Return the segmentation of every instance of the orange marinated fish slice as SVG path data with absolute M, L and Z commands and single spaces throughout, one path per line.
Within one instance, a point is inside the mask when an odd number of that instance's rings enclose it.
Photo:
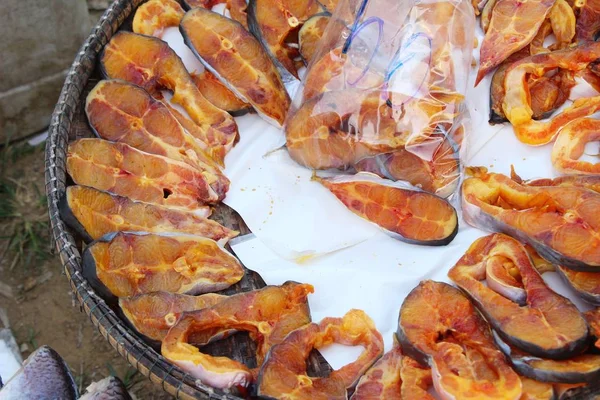
M 458 230 L 458 221 L 456 210 L 445 200 L 434 195 L 418 190 L 391 186 L 382 180 L 373 181 L 365 180 L 359 176 L 353 177 L 342 177 L 329 179 L 315 178 L 334 194 L 353 213 L 378 225 L 398 239 L 410 243 L 425 245 L 445 245 L 452 241 Z
M 161 233 L 183 233 L 210 238 L 223 244 L 234 237 L 239 233 L 229 229 L 212 220 L 205 218 L 209 213 L 209 208 L 202 209 L 203 214 L 196 213 L 133 201 L 125 197 L 117 196 L 91 188 L 82 186 L 69 186 L 61 201 L 60 208 L 61 216 L 66 223 L 74 229 L 88 241 L 98 239 L 108 233 L 122 231 Z
M 548 117 L 568 100 L 572 88 L 576 83 L 573 72 L 567 70 L 559 69 L 556 73 L 533 80 L 528 82 L 532 113 L 532 119 L 537 120 L 543 119 Z M 508 121 L 502 108 L 505 94 L 504 81 L 507 69 L 516 61 L 529 56 L 529 50 L 526 48 L 514 54 L 497 68 L 493 76 L 490 91 L 490 116 L 489 123 L 494 124 L 502 123 Z
M 584 315 L 590 327 L 591 334 L 595 339 L 594 346 L 600 350 L 600 307 L 596 307 L 596 308 L 588 311 L 584 313 Z
M 579 9 L 579 13 L 576 24 L 576 36 L 579 41 L 594 41 L 600 29 L 600 0 L 586 0 L 584 1 L 576 2 L 575 6 Z
M 185 42 L 208 69 L 212 72 L 243 101 L 250 103 L 261 117 L 278 126 L 282 125 L 290 105 L 290 99 L 275 67 L 264 50 L 256 39 L 238 23 L 216 13 L 201 8 L 197 8 L 188 12 L 181 23 L 181 29 Z
M 214 357 L 203 353 L 189 343 L 190 337 L 197 333 L 215 329 L 235 329 L 249 332 L 251 338 L 257 342 L 257 364 L 261 365 L 271 346 L 278 344 L 292 331 L 311 322 L 307 301 L 308 294 L 313 292 L 313 286 L 291 282 L 287 282 L 280 286 L 269 286 L 253 291 L 233 295 L 209 308 L 183 314 L 179 320 L 171 329 L 163 341 L 161 351 L 163 356 L 192 376 L 211 386 L 218 388 L 228 388 L 236 386 L 247 387 L 253 380 L 253 371 L 237 361 L 224 357 Z
M 156 37 L 161 38 L 164 29 L 168 27 L 178 27 L 185 12 L 175 0 L 150 0 L 140 6 L 136 12 L 133 23 L 133 32 Z M 234 116 L 242 115 L 249 110 L 250 105 L 239 99 L 209 71 L 204 71 L 201 73 L 195 73 L 191 74 L 192 79 L 203 96 L 211 103 L 217 107 L 228 112 Z
M 588 383 L 566 384 L 562 383 L 558 384 L 554 384 L 554 387 L 557 398 L 561 400 L 574 399 L 574 400 L 581 399 L 593 398 L 597 399 L 598 395 L 598 385 L 593 382 L 592 383 Z
M 402 381 L 401 390 L 403 399 L 409 400 L 412 399 L 433 400 L 434 398 L 427 392 L 433 385 L 431 370 L 429 367 L 424 367 L 413 359 L 405 355 L 403 358 L 400 373 Z
M 379 153 L 395 151 L 404 147 L 409 151 L 426 159 L 432 159 L 437 150 L 441 150 L 443 154 L 450 149 L 443 145 L 443 137 L 448 137 L 451 143 L 460 144 L 464 135 L 461 111 L 464 97 L 456 92 L 451 92 L 441 89 L 424 98 L 416 98 L 397 92 L 383 92 L 377 97 L 375 93 L 367 98 L 361 105 L 359 116 L 361 141 L 370 149 Z
M 120 195 L 139 201 L 160 205 L 184 208 L 192 211 L 206 203 L 216 203 L 224 198 L 225 192 L 217 193 L 201 172 L 187 164 L 164 157 L 140 151 L 126 144 L 110 142 L 100 139 L 91 138 L 77 140 L 69 145 L 67 155 L 67 171 L 75 183 Z
M 402 354 L 401 347 L 396 342 L 393 348 L 374 364 L 360 379 L 350 400 L 408 400 L 412 399 L 431 400 L 435 399 L 426 391 L 432 386 L 431 368 L 421 366 L 418 362 Z
M 476 84 L 480 82 L 485 75 L 511 55 L 528 45 L 538 31 L 554 4 L 555 0 L 498 0 L 493 7 L 491 19 L 480 49 L 480 67 L 477 75 Z
M 126 82 L 117 80 L 105 80 L 99 82 L 87 96 L 85 109 L 90 125 L 98 136 L 107 140 L 125 143 L 141 151 L 167 157 L 175 160 L 184 162 L 196 168 L 204 175 L 207 182 L 219 193 L 226 193 L 229 187 L 229 181 L 214 160 L 204 152 L 201 142 L 193 137 L 183 128 L 165 105 L 148 94 L 144 89 Z
M 521 184 L 504 175 L 486 172 L 485 169 L 479 171 L 471 170 L 472 177 L 465 180 L 462 187 L 462 202 L 463 216 L 469 224 L 490 230 L 506 233 L 532 246 L 543 257 L 554 264 L 581 271 L 598 272 L 600 267 L 600 214 L 596 212 L 600 204 L 600 194 L 584 187 L 570 186 L 530 186 Z
M 545 358 L 537 357 L 523 351 L 505 342 L 498 336 L 496 332 L 493 332 L 494 340 L 499 348 L 510 361 L 513 368 L 520 374 L 529 378 L 544 382 L 553 382 L 556 384 L 596 383 L 600 377 L 600 355 L 587 352 L 567 359 L 557 360 Z M 590 397 L 574 397 L 584 399 L 586 399 Z
M 546 19 L 531 42 L 529 47 L 532 55 L 541 53 L 545 53 L 559 49 L 564 49 L 570 46 L 572 41 L 575 37 L 576 31 L 576 16 L 573 7 L 569 1 L 565 0 L 556 0 Z M 550 34 L 554 34 L 556 42 L 545 48 L 544 43 Z
M 489 288 L 509 299 L 522 306 L 526 305 L 527 293 L 525 290 L 520 272 L 516 265 L 508 258 L 501 256 L 492 256 L 487 259 L 486 266 L 486 283 Z M 571 270 L 560 266 L 556 267 L 546 260 L 539 256 L 535 249 L 529 245 L 523 246 L 529 255 L 535 269 L 541 274 L 552 271 L 557 273 L 562 277 L 566 284 L 572 288 L 583 299 L 592 304 L 600 305 L 600 273 L 592 272 L 583 272 Z
M 471 303 L 461 291 L 447 284 L 428 280 L 422 282 L 410 292 L 404 301 L 400 310 L 397 335 L 405 353 L 425 365 L 431 365 L 433 383 L 437 393 L 445 398 L 458 399 L 467 398 L 488 399 L 519 400 L 522 393 L 520 378 L 511 368 L 500 351 L 496 348 L 488 325 Z
M 518 268 L 511 259 L 504 256 L 494 255 L 486 259 L 485 278 L 487 286 L 492 290 L 521 306 L 526 306 L 527 294 L 523 284 L 521 274 Z
M 300 54 L 307 64 L 311 62 L 316 53 L 317 47 L 332 16 L 326 14 L 316 15 L 311 17 L 303 24 L 298 33 L 298 42 Z
M 413 36 L 408 42 L 412 43 L 413 38 L 429 38 L 421 42 L 423 46 L 430 47 L 430 57 L 424 57 L 414 68 L 415 76 L 413 84 L 423 88 L 416 97 L 420 98 L 419 102 L 430 103 L 437 107 L 441 103 L 450 108 L 462 100 L 462 96 L 456 93 L 455 70 L 455 59 L 451 56 L 456 51 L 460 52 L 465 45 L 470 46 L 472 42 L 472 32 L 461 29 L 475 22 L 468 3 L 452 4 L 445 2 L 418 2 L 411 8 L 404 9 L 414 21 Z M 394 72 L 402 63 L 395 57 L 411 51 L 401 46 L 396 55 L 389 54 L 393 61 L 386 70 L 375 68 L 365 74 L 364 65 L 360 65 L 360 57 L 347 56 L 355 52 L 350 48 L 348 52 L 335 48 L 323 59 L 319 61 L 319 69 L 313 67 L 306 78 L 305 99 L 311 94 L 334 87 L 326 75 L 333 74 L 337 86 L 341 82 L 355 88 L 374 88 L 378 81 L 382 83 L 385 75 L 386 86 L 394 87 Z M 362 48 L 366 46 L 358 37 L 351 41 L 352 46 L 357 45 L 356 53 L 363 54 Z M 400 108 L 405 102 L 412 100 L 412 96 L 400 96 L 400 100 L 391 98 Z M 404 13 L 396 11 L 393 15 L 401 17 L 396 22 L 402 25 Z M 330 44 L 324 48 L 330 49 L 335 44 Z M 338 73 L 340 69 L 343 73 L 342 80 Z
M 507 70 L 504 82 L 505 94 L 503 108 L 506 116 L 513 125 L 519 125 L 529 121 L 532 115 L 528 90 L 525 84 L 527 77 L 542 77 L 546 72 L 559 68 L 576 72 L 583 70 L 591 63 L 600 57 L 600 43 L 589 42 L 581 44 L 576 47 L 549 53 L 537 54 L 522 59 L 512 64 Z
M 170 103 L 165 102 L 164 104 L 185 130 L 187 132 L 191 135 L 196 138 L 204 136 L 202 129 L 193 121 L 179 111 L 174 107 L 169 104 Z M 224 159 L 226 155 L 228 150 L 225 146 L 206 146 L 205 152 L 220 166 L 223 167 L 224 165 Z
M 520 378 L 522 385 L 523 389 L 523 393 L 520 400 L 553 400 L 557 397 L 555 397 L 554 387 L 553 383 L 543 382 L 538 381 L 527 377 L 521 376 Z
M 526 244 L 526 248 L 537 270 L 541 273 L 549 271 L 556 271 L 563 279 L 567 285 L 577 292 L 579 296 L 591 304 L 600 305 L 600 273 L 592 272 L 583 272 L 571 270 L 560 266 L 556 267 L 544 259 L 530 246 Z M 578 175 L 564 176 L 553 179 L 539 179 L 522 182 L 520 178 L 513 172 L 518 182 L 532 186 L 548 186 L 581 187 L 586 188 L 600 193 L 600 176 Z M 594 327 L 586 313 L 584 314 L 593 332 Z M 595 334 L 596 337 L 600 338 L 600 334 Z
M 413 152 L 422 149 L 433 153 L 432 149 L 441 141 L 436 134 L 442 125 L 453 125 L 454 117 L 445 111 L 445 103 L 441 102 L 432 103 L 427 100 L 417 99 L 408 99 L 405 95 L 378 90 L 349 90 L 327 91 L 307 101 L 287 119 L 285 128 L 287 149 L 294 160 L 303 165 L 315 169 L 346 169 L 368 156 L 395 151 L 410 146 Z M 402 113 L 392 111 L 391 101 L 402 105 Z
M 493 76 L 490 91 L 490 123 L 501 123 L 507 121 L 502 106 L 505 94 L 504 83 L 507 70 L 511 65 L 524 58 L 541 53 L 547 53 L 551 51 L 543 45 L 549 34 L 554 34 L 558 42 L 549 47 L 554 50 L 567 47 L 575 33 L 575 17 L 572 7 L 564 0 L 557 0 L 552 8 L 547 18 L 541 26 L 529 45 L 510 55 L 496 70 Z M 532 112 L 532 118 L 536 120 L 547 118 L 569 98 L 571 88 L 576 84 L 573 71 L 556 68 L 547 72 L 541 76 L 532 76 L 527 78 L 527 84 L 529 89 Z
M 502 234 L 493 234 L 474 241 L 463 257 L 448 271 L 448 277 L 467 294 L 489 323 L 507 342 L 539 357 L 563 359 L 577 355 L 587 348 L 588 330 L 586 322 L 574 304 L 566 298 L 556 293 L 546 285 L 540 274 L 534 266 L 525 248 L 517 240 Z M 497 262 L 497 256 L 510 260 L 519 273 L 525 295 L 525 301 L 519 304 L 505 286 L 499 286 L 500 279 L 488 279 L 488 271 L 497 272 L 488 264 Z
M 488 0 L 485 5 L 481 13 L 480 18 L 480 24 L 484 34 L 486 34 L 488 30 L 490 24 L 493 11 L 493 9 L 497 1 L 498 0 Z
M 535 146 L 543 145 L 549 143 L 554 140 L 562 128 L 573 120 L 594 114 L 600 110 L 600 96 L 588 98 L 578 98 L 568 107 L 558 114 L 547 121 L 537 121 L 529 120 L 529 121 L 513 127 L 516 136 L 521 142 Z
M 101 65 L 105 75 L 109 77 L 122 79 L 141 86 L 155 96 L 163 89 L 167 89 L 173 92 L 172 102 L 182 106 L 198 127 L 200 134 L 198 138 L 211 147 L 224 147 L 227 151 L 231 149 L 238 138 L 237 126 L 232 116 L 210 103 L 198 90 L 181 60 L 166 42 L 156 38 L 123 31 L 116 34 L 106 46 L 101 57 Z
M 432 144 L 435 149 L 430 160 L 425 160 L 413 153 L 405 149 L 398 150 L 392 153 L 383 154 L 373 157 L 362 158 L 354 167 L 359 171 L 370 172 L 389 179 L 406 181 L 415 186 L 444 198 L 452 194 L 458 186 L 460 175 L 460 163 L 458 153 L 449 140 L 440 137 L 440 142 Z
M 164 236 L 151 234 L 138 234 L 121 232 L 106 240 L 103 239 L 95 242 L 87 248 L 83 256 L 83 272 L 88 280 L 99 281 L 113 296 L 124 297 L 160 291 L 194 295 L 223 290 L 240 281 L 244 275 L 243 268 L 237 259 L 223 249 L 211 239 L 187 235 Z
M 555 394 L 558 399 L 577 399 L 582 397 L 586 392 L 589 394 L 593 394 L 593 387 L 591 392 L 587 391 L 591 388 L 587 384 L 583 383 L 571 384 L 559 383 L 555 383 L 553 386 L 555 390 Z
M 396 344 L 391 350 L 383 355 L 360 379 L 350 400 L 368 400 L 383 399 L 398 400 L 402 399 L 402 385 L 401 372 L 403 357 L 400 346 Z
M 212 306 L 226 298 L 227 296 L 211 293 L 195 296 L 165 292 L 154 292 L 156 293 L 143 294 L 130 297 L 123 297 L 119 299 L 119 305 L 131 325 L 142 335 L 151 340 L 158 341 L 162 341 L 170 329 L 184 312 L 195 311 Z M 211 340 L 213 334 L 209 333 L 207 338 L 203 340 L 207 342 Z
M 502 109 L 502 103 L 505 96 L 504 81 L 506 74 L 506 70 L 515 62 L 521 59 L 528 57 L 530 54 L 528 47 L 512 54 L 498 66 L 492 78 L 490 86 L 490 109 L 489 124 L 496 124 L 508 121 Z
M 428 96 L 418 99 L 397 93 L 373 90 L 369 94 L 366 90 L 358 91 L 349 88 L 369 89 L 380 88 L 385 78 L 372 72 L 364 74 L 364 69 L 354 65 L 352 59 L 342 52 L 342 48 L 335 48 L 322 56 L 312 64 L 307 76 L 303 94 L 304 103 L 287 122 L 286 131 L 288 149 L 295 160 L 312 168 L 348 168 L 368 155 L 400 151 L 406 146 L 411 151 L 428 143 L 439 129 L 458 132 L 453 126 L 458 116 L 458 105 L 464 97 L 455 92 L 453 74 L 454 65 L 449 56 L 453 45 L 459 45 L 466 36 L 461 32 L 450 34 L 444 29 L 448 21 L 458 18 L 454 8 L 438 5 L 422 4 L 418 9 L 419 28 L 429 33 L 428 25 L 434 26 L 437 34 L 432 44 L 432 64 L 427 77 L 430 86 L 436 87 Z M 338 94 L 331 91 L 343 91 Z
M 523 244 L 530 257 L 532 261 L 534 266 L 540 274 L 544 274 L 546 272 L 553 272 L 556 270 L 554 265 L 543 258 L 542 258 L 532 246 L 528 244 Z
M 161 38 L 166 28 L 178 26 L 181 19 L 186 13 L 176 0 L 150 0 L 138 7 L 135 14 L 132 25 L 133 32 L 145 35 Z
M 407 8 L 405 12 L 410 12 L 415 21 L 415 37 L 430 38 L 422 45 L 431 47 L 431 56 L 420 61 L 424 75 L 416 79 L 415 86 L 421 79 L 427 92 L 418 94 L 419 101 L 413 102 L 441 108 L 453 108 L 464 99 L 456 91 L 455 72 L 455 59 L 451 56 L 456 50 L 460 52 L 467 42 L 471 44 L 472 32 L 460 29 L 464 26 L 469 26 L 473 21 L 469 5 L 464 3 L 460 6 L 443 2 L 432 3 L 428 2 L 417 2 L 412 9 Z M 372 67 L 367 73 L 363 65 L 355 65 L 357 58 L 347 55 L 355 52 L 351 49 L 347 52 L 338 47 L 321 56 L 311 67 L 305 79 L 304 100 L 308 100 L 320 93 L 330 90 L 340 90 L 350 87 L 358 89 L 370 89 L 379 88 L 384 82 L 393 87 L 394 75 L 385 77 L 384 75 L 392 72 L 397 66 L 390 65 L 390 72 Z M 400 109 L 404 103 L 413 99 L 408 96 L 396 95 L 390 97 L 391 104 L 395 104 Z M 358 38 L 353 38 L 351 45 L 357 44 L 356 52 L 360 54 L 365 46 Z M 334 43 L 329 43 L 323 48 L 328 49 L 334 46 Z M 340 23 L 339 16 L 330 23 Z M 335 31 L 347 29 L 343 25 Z M 400 17 L 400 24 L 403 14 L 396 12 Z M 421 74 L 417 65 L 416 70 L 417 74 Z M 432 121 L 431 126 L 437 125 Z M 450 25 L 454 29 L 447 29 Z M 425 116 L 432 117 L 431 113 Z
M 503 256 L 496 255 L 488 258 L 486 265 L 486 282 L 488 287 L 498 293 L 520 305 L 525 305 L 526 301 L 527 293 L 524 288 L 521 275 L 519 270 L 512 260 Z M 553 272 L 556 270 L 555 266 L 544 259 L 536 252 L 534 248 L 527 244 L 524 247 L 528 254 L 536 270 L 541 274 L 548 272 Z
M 354 387 L 359 379 L 365 372 L 383 353 L 383 340 L 380 333 L 376 329 L 372 320 L 361 310 L 349 310 L 342 318 L 325 318 L 319 323 L 308 324 L 290 333 L 284 341 L 272 347 L 260 370 L 257 383 L 258 395 L 262 397 L 293 399 L 347 399 L 347 389 Z M 313 348 L 320 348 L 334 343 L 338 343 L 349 346 L 363 346 L 364 350 L 357 360 L 334 371 L 327 377 L 308 377 L 306 370 L 306 360 Z
M 582 175 L 572 175 L 568 176 L 563 176 L 552 179 L 545 178 L 525 181 L 521 183 L 530 186 L 550 186 L 569 187 L 573 186 L 586 188 L 600 193 L 600 176 Z
M 576 18 L 572 6 L 565 0 L 556 0 L 548 15 L 551 26 L 557 42 L 550 47 L 553 49 L 559 49 L 566 48 L 570 44 L 576 33 Z
M 429 86 L 428 90 L 435 96 L 436 92 L 453 96 L 457 94 L 456 79 L 457 73 L 456 68 L 470 67 L 463 64 L 467 57 L 466 52 L 470 52 L 469 48 L 475 42 L 474 29 L 467 29 L 475 24 L 475 19 L 471 9 L 466 2 L 451 3 L 447 2 L 439 2 L 417 1 L 411 12 L 411 17 L 416 19 L 417 31 L 431 40 L 431 57 L 428 64 L 426 58 L 421 67 L 429 74 L 427 81 Z M 461 54 L 464 50 L 465 54 L 461 57 L 456 57 L 456 54 Z M 453 105 L 453 101 L 448 101 L 449 106 Z M 462 98 L 454 101 L 459 102 Z
M 212 73 L 205 69 L 202 73 L 192 74 L 192 79 L 202 94 L 214 105 L 229 112 L 232 116 L 239 116 L 243 115 L 252 109 L 251 105 L 241 100 L 225 85 Z
M 576 85 L 573 72 L 561 69 L 557 73 L 549 77 L 545 76 L 539 79 L 534 81 L 530 87 L 531 105 L 533 113 L 532 118 L 536 120 L 547 118 L 549 116 L 569 99 L 571 89 Z
M 600 140 L 600 121 L 595 119 L 587 118 L 583 118 L 572 121 L 568 124 L 560 131 L 554 144 L 551 157 L 554 168 L 561 173 L 570 174 L 587 174 L 596 175 L 600 174 L 600 161 L 596 163 L 580 160 L 579 159 L 584 153 L 586 144 L 592 142 Z
M 225 3 L 232 19 L 238 22 L 248 31 L 247 5 L 246 0 L 183 0 L 189 8 L 195 8 L 199 7 L 211 10 L 217 4 Z
M 358 137 L 348 133 L 347 121 L 357 110 L 357 106 L 369 95 L 364 91 L 333 91 L 325 93 L 306 102 L 288 118 L 285 127 L 287 149 L 295 161 L 309 168 L 320 169 L 338 168 L 343 169 L 350 167 L 356 160 L 362 158 L 362 152 L 369 153 L 358 143 Z
M 584 272 L 571 270 L 562 266 L 558 266 L 556 270 L 564 279 L 566 283 L 574 289 L 581 298 L 590 303 L 595 305 L 600 306 L 600 273 L 596 272 Z
M 524 52 L 525 56 L 519 58 L 523 58 L 526 56 L 539 54 L 546 53 L 550 51 L 550 49 L 545 47 L 544 43 L 548 37 L 553 33 L 552 29 L 552 25 L 549 18 L 543 22 L 538 31 L 532 40 L 530 44 L 522 49 L 518 52 L 511 55 L 505 62 L 509 60 L 513 55 Z
M 322 0 L 318 2 L 323 5 L 328 12 L 333 13 L 334 13 L 335 10 L 339 1 L 340 0 Z
M 244 28 L 248 30 L 247 4 L 246 0 L 227 0 L 227 6 L 231 16 L 231 18 L 240 23 Z
M 343 53 L 341 47 L 337 47 L 320 56 L 311 66 L 306 75 L 303 90 L 303 102 L 308 101 L 322 93 L 330 91 L 336 91 L 353 88 L 368 90 L 381 88 L 385 80 L 385 76 L 369 70 L 365 73 L 363 68 L 354 65 L 348 55 Z
M 547 53 L 554 50 L 560 49 L 564 49 L 570 46 L 571 42 L 575 36 L 576 17 L 572 6 L 565 0 L 556 0 L 547 17 L 530 43 L 528 47 L 531 55 L 543 53 Z M 543 44 L 547 41 L 546 40 L 552 33 L 557 41 L 547 47 Z M 523 49 L 527 49 L 526 45 Z
M 315 0 L 250 0 L 248 8 L 248 25 L 250 30 L 258 39 L 265 48 L 279 69 L 284 81 L 291 79 L 299 79 L 294 60 L 298 55 L 298 49 L 288 45 L 288 40 L 301 26 L 308 18 L 322 11 L 320 4 Z
M 585 70 L 579 72 L 579 76 L 585 80 L 594 90 L 600 92 L 600 73 L 598 67 L 598 63 L 594 62 L 590 64 Z

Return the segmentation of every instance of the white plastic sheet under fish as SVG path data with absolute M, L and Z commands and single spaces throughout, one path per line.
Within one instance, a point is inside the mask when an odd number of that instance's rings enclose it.
M 288 280 L 311 283 L 316 289 L 309 299 L 313 321 L 318 321 L 327 316 L 341 316 L 352 308 L 364 309 L 375 322 L 385 341 L 386 351 L 392 346 L 392 333 L 396 331 L 399 308 L 407 294 L 424 278 L 448 282 L 447 273 L 475 239 L 488 233 L 468 226 L 461 218 L 459 234 L 447 247 L 425 247 L 406 244 L 388 237 L 377 228 L 348 211 L 338 200 L 319 184 L 310 180 L 312 172 L 294 162 L 282 147 L 285 141 L 282 131 L 267 124 L 254 114 L 236 118 L 240 130 L 241 140 L 226 158 L 226 174 L 231 180 L 231 188 L 224 201 L 241 215 L 254 234 L 232 241 L 234 252 L 247 267 L 258 272 L 268 284 L 280 284 Z M 472 68 L 470 91 L 467 96 L 472 122 L 472 128 L 466 165 L 485 166 L 492 171 L 509 174 L 511 163 L 524 179 L 556 176 L 550 161 L 551 145 L 533 148 L 517 141 L 509 124 L 492 126 L 488 124 L 490 75 L 473 89 L 476 68 Z M 355 359 L 361 349 L 334 345 L 321 351 L 333 367 L 337 368 Z M 190 71 L 202 68 L 182 42 L 176 29 L 169 29 L 164 37 L 181 56 Z M 546 273 L 543 278 L 558 292 L 574 300 L 582 310 L 589 307 L 561 282 L 556 273 Z M 595 92 L 584 84 L 573 90 L 571 99 Z M 481 44 L 482 34 L 479 30 L 477 36 Z M 473 55 L 478 59 L 478 48 Z

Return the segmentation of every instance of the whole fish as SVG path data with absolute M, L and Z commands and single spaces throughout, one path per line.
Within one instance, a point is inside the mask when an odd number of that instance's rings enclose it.
M 58 353 L 48 346 L 42 346 L 33 352 L 25 361 L 21 369 L 3 386 L 0 379 L 0 400 L 47 400 L 51 399 L 74 400 L 79 398 L 77 386 L 68 366 Z M 80 400 L 132 400 L 124 384 L 116 377 L 111 376 L 90 385 Z
M 78 393 L 77 386 L 74 379 L 71 374 L 68 366 L 56 351 L 47 346 L 42 346 L 32 353 L 25 361 L 22 367 L 5 385 L 0 391 L 0 400 L 22 399 L 37 400 L 54 399 L 73 400 L 78 398 Z
M 119 378 L 113 376 L 109 376 L 99 381 L 93 383 L 86 388 L 86 393 L 79 400 L 130 400 L 132 399 L 123 383 Z

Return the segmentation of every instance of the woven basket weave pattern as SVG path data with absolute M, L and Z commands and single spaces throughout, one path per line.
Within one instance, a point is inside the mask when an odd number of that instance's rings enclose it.
M 119 318 L 91 288 L 81 274 L 81 257 L 74 238 L 69 232 L 59 215 L 58 203 L 66 188 L 66 154 L 69 138 L 75 138 L 72 130 L 73 122 L 79 107 L 83 100 L 82 95 L 89 78 L 94 71 L 99 53 L 123 23 L 143 0 L 117 0 L 106 11 L 81 48 L 68 74 L 50 123 L 49 136 L 46 147 L 45 170 L 46 187 L 52 235 L 66 274 L 70 281 L 72 289 L 85 312 L 89 315 L 92 322 L 113 347 L 134 367 L 152 381 L 162 386 L 164 390 L 178 398 L 185 399 L 234 399 L 238 398 L 202 384 L 169 363 L 159 354 L 131 333 Z

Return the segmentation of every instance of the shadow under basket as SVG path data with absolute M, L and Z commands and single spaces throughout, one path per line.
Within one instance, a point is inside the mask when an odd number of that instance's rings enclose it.
M 115 350 L 143 375 L 174 397 L 184 399 L 240 399 L 231 392 L 216 389 L 204 384 L 182 371 L 163 357 L 125 322 L 118 311 L 105 302 L 83 277 L 81 256 L 83 241 L 66 226 L 59 213 L 59 201 L 69 183 L 66 172 L 66 158 L 68 143 L 78 138 L 94 136 L 87 122 L 84 110 L 86 96 L 101 77 L 97 64 L 98 56 L 114 34 L 120 30 L 129 30 L 135 10 L 144 0 L 117 0 L 108 8 L 79 51 L 69 71 L 51 120 L 45 155 L 45 184 L 53 239 L 66 275 L 83 311 L 87 314 L 94 325 Z M 254 351 L 256 345 L 245 335 L 235 335 L 207 346 L 202 350 L 212 355 L 228 356 L 247 365 L 255 364 Z M 242 234 L 249 233 L 248 229 L 237 213 L 221 203 L 215 210 L 212 218 L 230 228 L 238 230 Z M 255 272 L 246 269 L 246 275 L 239 283 L 220 293 L 229 294 L 253 290 L 265 286 L 263 279 Z M 307 363 L 310 376 L 327 376 L 332 369 L 317 351 L 313 351 Z

